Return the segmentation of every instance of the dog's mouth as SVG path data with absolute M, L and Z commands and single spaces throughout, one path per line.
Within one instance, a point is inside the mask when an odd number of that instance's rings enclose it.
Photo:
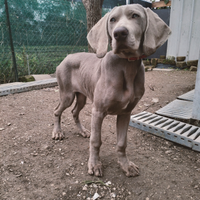
M 127 40 L 129 39 L 122 41 L 112 40 L 111 45 L 112 43 L 112 49 L 114 54 L 118 55 L 119 57 L 124 58 L 137 57 L 141 56 L 141 52 L 142 53 L 140 49 L 140 42 L 134 38 L 130 38 L 132 39 Z
M 113 50 L 114 54 L 115 54 L 122 58 L 139 57 L 140 56 L 138 51 L 136 50 L 126 48 L 128 49 L 124 49 L 118 48 L 119 49 L 115 49 Z

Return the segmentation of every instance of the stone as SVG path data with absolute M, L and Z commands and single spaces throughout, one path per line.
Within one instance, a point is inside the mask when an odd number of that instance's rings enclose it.
M 35 81 L 34 77 L 32 75 L 29 75 L 25 76 L 19 77 L 19 81 L 22 82 L 28 82 Z
M 145 66 L 145 72 L 150 71 L 152 71 L 154 67 L 151 65 L 147 66 Z
M 156 58 L 152 58 L 151 61 L 152 66 L 155 67 L 156 67 L 157 63 L 158 63 L 158 59 Z
M 51 79 L 52 77 L 48 74 L 32 74 L 33 78 L 34 76 L 35 81 L 47 79 Z
M 101 196 L 96 192 L 93 197 L 92 199 L 95 200 L 99 198 Z
M 171 60 L 175 61 L 175 57 L 173 56 L 167 56 L 167 60 Z
M 157 98 L 152 98 L 152 101 L 150 102 L 154 103 L 158 103 L 159 101 L 159 99 Z
M 164 59 L 163 62 L 163 64 L 176 65 L 176 64 L 175 60 Z
M 190 71 L 197 71 L 197 67 L 195 66 L 191 66 L 190 69 Z
M 166 59 L 166 56 L 164 55 L 160 55 L 160 59 Z
M 187 66 L 197 66 L 198 64 L 198 60 L 189 60 L 191 61 L 187 61 Z
M 65 196 L 66 196 L 66 192 L 63 192 L 62 195 Z
M 164 60 L 165 59 L 158 59 L 157 62 L 158 64 L 162 64 Z
M 166 64 L 175 65 L 177 63 L 173 60 L 163 59 L 158 59 L 158 64 Z
M 184 56 L 179 56 L 175 58 L 177 59 L 175 60 L 180 61 L 184 61 L 186 57 Z
M 87 190 L 87 186 L 85 186 L 87 185 L 83 186 L 82 190 L 86 191 Z
M 149 60 L 143 60 L 143 63 L 146 67 L 146 65 L 150 65 L 151 64 Z
M 182 68 L 186 66 L 186 62 L 183 61 L 179 62 L 181 61 L 177 62 L 176 63 L 176 67 Z

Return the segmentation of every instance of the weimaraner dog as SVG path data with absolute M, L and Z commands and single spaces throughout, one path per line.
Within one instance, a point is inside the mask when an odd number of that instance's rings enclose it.
M 96 53 L 79 53 L 68 55 L 61 63 L 56 70 L 57 79 L 60 91 L 60 101 L 54 112 L 55 118 L 52 139 L 62 139 L 64 135 L 61 129 L 60 121 L 62 112 L 71 105 L 76 95 L 76 104 L 72 111 L 73 117 L 76 124 L 78 126 L 83 137 L 90 137 L 90 152 L 88 164 L 88 173 L 97 176 L 102 176 L 102 166 L 99 155 L 100 147 L 102 143 L 101 138 L 101 128 L 103 119 L 107 115 L 117 115 L 117 148 L 118 162 L 127 176 L 134 176 L 139 174 L 139 168 L 127 158 L 126 152 L 127 140 L 127 131 L 131 112 L 143 95 L 144 93 L 144 67 L 141 59 L 154 53 L 167 39 L 171 32 L 168 26 L 152 11 L 148 7 L 147 9 L 137 4 L 116 7 L 108 13 L 92 28 L 87 37 L 89 43 Z M 82 126 L 79 119 L 79 113 L 86 103 L 87 96 L 92 102 L 91 137 L 89 131 Z M 112 51 L 106 52 L 110 43 Z

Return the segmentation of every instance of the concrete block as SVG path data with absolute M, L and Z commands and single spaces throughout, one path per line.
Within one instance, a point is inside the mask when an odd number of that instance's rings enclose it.
M 166 59 L 166 56 L 164 55 L 160 55 L 160 59 Z
M 175 60 L 180 61 L 184 61 L 186 57 L 184 56 L 179 56 L 175 58 L 177 59 Z
M 195 66 L 191 66 L 190 69 L 190 71 L 197 71 L 197 67 Z
M 175 61 L 175 57 L 173 56 L 167 56 L 167 60 L 171 60 Z
M 183 68 L 187 66 L 186 63 L 187 62 L 181 61 L 183 62 L 180 61 L 178 62 L 176 62 L 176 67 Z
M 35 81 L 34 77 L 31 75 L 27 75 L 25 76 L 19 77 L 19 81 L 22 82 L 28 82 Z
M 167 64 L 174 65 L 177 63 L 173 60 L 163 59 L 158 59 L 158 62 L 157 60 L 158 64 Z
M 157 62 L 159 64 L 163 64 L 163 61 L 166 59 L 158 59 Z
M 146 66 L 151 64 L 149 60 L 143 60 L 143 64 Z
M 151 61 L 152 66 L 155 67 L 156 67 L 157 63 L 158 63 L 158 59 L 156 58 L 152 58 Z
M 31 75 L 34 77 L 35 81 L 47 79 L 51 79 L 52 77 L 50 75 L 46 74 L 40 74 L 34 75 L 35 74 Z
M 189 60 L 191 61 L 187 61 L 187 66 L 197 66 L 198 64 L 198 60 Z

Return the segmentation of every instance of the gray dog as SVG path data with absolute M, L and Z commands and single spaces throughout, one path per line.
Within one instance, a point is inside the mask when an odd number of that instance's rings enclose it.
M 88 173 L 97 176 L 102 176 L 102 166 L 99 155 L 100 147 L 102 143 L 101 138 L 101 128 L 103 119 L 107 115 L 117 115 L 117 147 L 118 161 L 122 169 L 126 174 L 126 176 L 134 176 L 139 174 L 139 168 L 127 158 L 126 152 L 127 140 L 127 131 L 131 112 L 143 95 L 144 93 L 144 67 L 141 59 L 154 53 L 167 39 L 171 32 L 168 26 L 153 12 L 149 9 L 144 8 L 139 5 L 135 4 L 125 6 L 115 7 L 111 12 L 106 14 L 91 30 L 87 37 L 89 43 L 96 53 L 77 53 L 66 57 L 57 68 L 56 72 L 60 93 L 60 101 L 54 112 L 55 118 L 52 139 L 62 139 L 64 135 L 61 129 L 60 121 L 62 112 L 67 108 L 70 107 L 76 95 L 76 104 L 72 111 L 73 117 L 76 124 L 78 126 L 83 137 L 90 137 L 90 154 L 88 164 Z M 85 105 L 87 96 L 92 102 L 91 137 L 89 131 L 82 126 L 79 119 L 79 113 Z M 109 42 L 111 45 L 113 51 L 107 52 Z

